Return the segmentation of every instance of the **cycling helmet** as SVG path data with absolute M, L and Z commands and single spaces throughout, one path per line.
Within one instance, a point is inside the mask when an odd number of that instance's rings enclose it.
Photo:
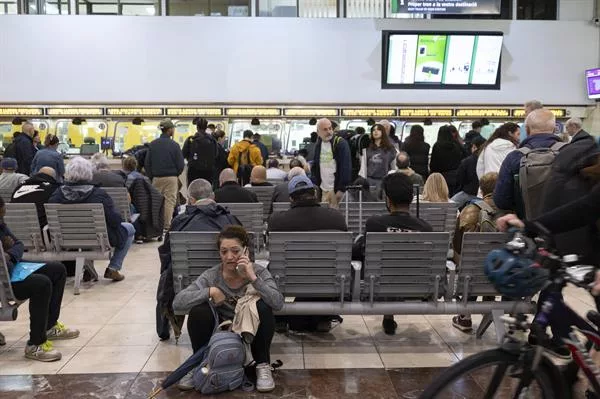
M 530 259 L 518 256 L 505 249 L 498 249 L 490 252 L 487 257 L 485 263 L 485 273 L 500 294 L 512 297 L 526 297 L 531 296 L 542 289 L 548 281 L 549 277 L 549 272 L 535 263 Z

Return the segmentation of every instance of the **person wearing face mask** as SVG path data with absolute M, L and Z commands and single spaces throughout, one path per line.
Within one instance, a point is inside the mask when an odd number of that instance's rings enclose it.
M 370 143 L 368 147 L 362 150 L 361 157 L 361 166 L 358 175 L 368 181 L 369 185 L 376 186 L 378 191 L 380 189 L 382 180 L 389 172 L 397 170 L 395 159 L 397 151 L 390 140 L 384 126 L 380 124 L 377 124 L 372 127 L 371 132 Z
M 267 269 L 251 261 L 248 254 L 248 247 L 252 244 L 248 233 L 240 226 L 226 226 L 217 237 L 217 245 L 220 255 L 221 263 L 204 272 L 198 279 L 176 295 L 173 306 L 176 311 L 189 313 L 187 325 L 194 353 L 208 343 L 212 335 L 215 323 L 210 302 L 215 306 L 219 317 L 219 321 L 234 320 L 237 302 L 251 289 L 261 297 L 256 303 L 259 325 L 251 344 L 251 351 L 256 364 L 257 383 L 256 387 L 259 392 L 269 392 L 275 388 L 270 366 L 270 349 L 275 330 L 275 320 L 273 312 L 282 309 L 284 302 L 284 297 L 278 289 L 277 284 Z M 193 380 L 189 374 L 178 384 L 181 389 L 194 389 Z
M 340 201 L 347 186 L 351 183 L 352 173 L 352 166 L 349 146 L 346 140 L 334 134 L 331 120 L 323 118 L 317 122 L 317 133 L 319 137 L 316 144 L 315 149 L 314 161 L 311 168 L 311 176 L 313 181 L 321 190 L 321 201 L 329 203 L 331 207 L 337 208 Z

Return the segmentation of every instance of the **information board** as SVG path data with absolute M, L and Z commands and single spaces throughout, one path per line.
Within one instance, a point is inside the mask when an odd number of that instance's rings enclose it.
M 437 1 L 429 0 L 392 0 L 392 13 L 408 13 L 431 14 L 479 14 L 496 15 L 501 13 L 501 0 L 441 0 Z

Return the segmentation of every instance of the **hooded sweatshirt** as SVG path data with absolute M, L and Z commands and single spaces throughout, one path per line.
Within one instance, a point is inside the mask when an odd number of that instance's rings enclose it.
M 102 189 L 94 186 L 87 182 L 74 183 L 66 184 L 55 191 L 49 199 L 49 203 L 71 204 L 90 203 L 98 203 L 103 205 L 104 212 L 108 233 L 109 241 L 112 247 L 120 248 L 124 245 L 128 237 L 128 233 L 121 225 L 123 220 L 111 197 Z
M 504 160 L 509 153 L 516 149 L 515 144 L 508 140 L 500 138 L 498 138 L 485 147 L 483 151 L 480 155 L 477 162 L 477 176 L 480 178 L 487 173 L 494 172 L 498 173 Z
M 237 174 L 240 158 L 240 154 L 242 162 L 246 162 L 246 158 L 247 156 L 247 163 L 253 166 L 263 165 L 263 160 L 260 148 L 255 145 L 247 140 L 242 140 L 234 145 L 231 150 L 227 159 L 228 163 Z

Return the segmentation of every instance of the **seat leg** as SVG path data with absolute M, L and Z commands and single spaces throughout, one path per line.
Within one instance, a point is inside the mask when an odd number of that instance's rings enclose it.
M 502 319 L 501 319 L 504 314 L 504 310 L 500 309 L 492 309 L 492 316 L 496 331 L 497 338 L 497 342 L 500 344 L 502 343 L 506 332 L 505 325 Z
M 85 259 L 81 257 L 82 258 L 78 257 L 76 260 L 75 276 L 74 285 L 74 295 L 79 295 L 80 293 L 80 288 L 83 275 L 83 272 Z
M 492 315 L 491 313 L 487 313 L 483 315 L 483 317 L 481 323 L 480 323 L 476 332 L 476 337 L 477 339 L 481 339 L 486 330 L 488 329 L 491 324 L 493 320 Z

